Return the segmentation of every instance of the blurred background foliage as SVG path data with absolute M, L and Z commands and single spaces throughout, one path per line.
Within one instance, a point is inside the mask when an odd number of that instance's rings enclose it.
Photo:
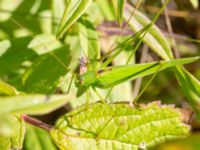
M 48 55 L 50 51 L 56 50 L 61 59 L 65 64 L 70 66 L 72 72 L 77 70 L 79 64 L 80 50 L 80 44 L 78 36 L 77 25 L 72 26 L 62 40 L 57 40 L 55 36 L 57 28 L 62 16 L 64 9 L 65 0 L 36 0 L 32 1 L 28 0 L 0 0 L 0 79 L 14 86 L 19 90 L 29 93 L 38 93 L 38 91 L 44 94 L 66 92 L 69 85 L 71 75 L 64 76 L 69 70 L 63 70 L 62 66 L 53 61 Z M 172 25 L 173 29 L 173 37 L 176 41 L 180 57 L 200 56 L 200 8 L 198 0 L 171 0 L 167 7 Z M 192 132 L 197 134 L 200 129 L 200 124 L 193 115 L 192 111 L 179 87 L 173 72 L 169 69 L 160 73 L 154 80 L 141 97 L 141 102 L 150 102 L 154 100 L 160 100 L 165 104 L 170 104 L 172 103 L 184 108 L 184 113 L 190 117 Z M 112 0 L 95 0 L 90 6 L 85 14 L 97 29 L 99 36 L 102 54 L 107 51 L 115 38 L 120 34 L 121 28 L 116 21 L 117 20 Z M 25 149 L 32 149 L 33 142 L 37 150 L 44 149 L 53 150 L 57 148 L 53 146 L 47 148 L 46 146 L 53 143 L 49 140 L 42 141 L 46 138 L 46 133 L 32 126 L 28 126 L 25 143 Z M 25 86 L 23 86 L 26 76 L 31 70 L 30 66 L 45 59 L 49 59 L 48 68 L 45 69 L 47 74 L 52 74 L 53 78 L 48 79 L 50 87 L 46 85 L 49 84 L 40 75 L 39 82 L 35 87 L 48 87 L 42 90 L 28 86 L 35 82 L 31 79 L 26 82 Z M 172 150 L 197 150 L 200 146 L 198 142 L 200 135 L 196 135 L 187 138 L 182 141 L 174 142 L 157 147 L 156 149 L 163 150 L 169 149 Z M 131 99 L 133 92 L 132 85 L 134 86 L 136 82 L 121 84 L 120 87 L 116 87 L 110 96 L 112 102 L 123 99 Z M 75 101 L 71 102 L 69 106 L 66 106 L 48 115 L 38 117 L 48 123 L 53 124 L 54 120 L 60 115 L 85 102 L 85 96 Z M 161 2 L 157 0 L 143 0 L 139 9 L 151 19 L 155 16 L 161 6 Z M 185 66 L 197 79 L 200 79 L 200 61 Z M 170 35 L 167 30 L 164 14 L 162 14 L 156 23 L 166 37 L 170 39 Z M 129 53 L 132 47 L 132 43 L 129 44 L 124 52 L 113 61 L 114 64 L 123 64 L 127 58 L 127 53 Z M 143 44 L 137 52 L 134 61 L 139 63 L 144 49 L 148 51 L 148 47 Z M 121 41 L 133 33 L 129 28 L 127 28 L 115 43 L 116 45 Z M 146 61 L 156 60 L 158 56 L 151 52 L 148 52 L 148 56 Z M 146 85 L 150 77 L 145 77 L 142 82 L 141 89 Z M 136 4 L 137 0 L 128 0 L 132 5 Z M 36 139 L 40 141 L 38 144 Z M 41 68 L 38 72 L 44 69 Z M 38 75 L 33 75 L 33 78 Z M 32 138 L 29 139 L 29 134 Z M 123 21 L 122 26 L 125 25 Z M 62 51 L 64 48 L 66 51 Z M 60 73 L 63 77 L 60 77 Z M 122 86 L 124 90 L 121 90 Z

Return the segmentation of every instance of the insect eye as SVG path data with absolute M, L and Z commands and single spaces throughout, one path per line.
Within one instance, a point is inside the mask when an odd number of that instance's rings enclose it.
M 99 71 L 98 69 L 98 74 L 100 74 L 104 72 L 103 68 L 102 70 L 101 68 Z

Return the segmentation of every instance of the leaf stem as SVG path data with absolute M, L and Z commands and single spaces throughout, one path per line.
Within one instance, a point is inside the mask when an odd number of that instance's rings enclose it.
M 22 115 L 21 118 L 26 122 L 33 125 L 43 129 L 49 131 L 54 127 L 50 125 L 43 122 L 39 120 L 34 118 L 27 115 Z

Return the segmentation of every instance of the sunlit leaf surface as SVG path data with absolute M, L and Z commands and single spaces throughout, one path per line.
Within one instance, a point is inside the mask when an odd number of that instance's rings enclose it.
M 36 115 L 41 114 L 45 114 L 50 112 L 62 106 L 74 98 L 73 97 L 72 95 L 30 95 L 20 95 L 22 96 L 18 96 L 2 97 L 0 99 L 0 115 L 7 114 L 7 113 L 26 114 Z
M 162 143 L 168 140 L 184 137 L 189 134 L 189 126 L 185 125 L 181 120 L 181 116 L 180 112 L 171 106 L 165 105 L 161 106 L 157 103 L 152 103 L 148 105 L 137 106 L 133 108 L 126 104 L 108 104 L 97 103 L 87 106 L 83 106 L 74 110 L 60 118 L 56 123 L 55 128 L 51 130 L 51 135 L 58 147 L 63 150 L 69 149 L 78 150 L 80 149 L 85 150 L 91 149 L 98 150 L 114 150 L 118 149 L 129 150 L 135 150 L 146 147 L 150 147 L 158 143 Z

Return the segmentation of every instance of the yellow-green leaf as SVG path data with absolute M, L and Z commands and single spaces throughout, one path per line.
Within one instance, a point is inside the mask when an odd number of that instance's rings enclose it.
M 20 95 L 22 96 L 18 96 L 2 97 L 0 99 L 0 115 L 11 113 L 20 114 L 27 114 L 34 115 L 45 114 L 50 112 L 62 106 L 74 98 L 73 97 L 72 95 Z
M 0 81 L 0 94 L 12 96 L 10 95 L 18 95 L 19 93 L 14 87 L 2 81 Z
M 71 149 L 76 150 L 86 150 L 90 149 L 99 150 L 114 150 L 119 149 L 134 150 L 138 150 L 139 148 L 150 147 L 168 140 L 184 137 L 189 134 L 189 128 L 186 124 L 182 123 L 182 116 L 180 112 L 172 106 L 164 105 L 163 106 L 156 103 L 152 103 L 148 105 L 144 105 L 138 106 L 133 108 L 127 104 L 109 104 L 95 103 L 88 106 L 82 106 L 63 116 L 56 122 L 55 128 L 50 131 L 51 135 L 53 139 L 57 145 L 61 150 Z

